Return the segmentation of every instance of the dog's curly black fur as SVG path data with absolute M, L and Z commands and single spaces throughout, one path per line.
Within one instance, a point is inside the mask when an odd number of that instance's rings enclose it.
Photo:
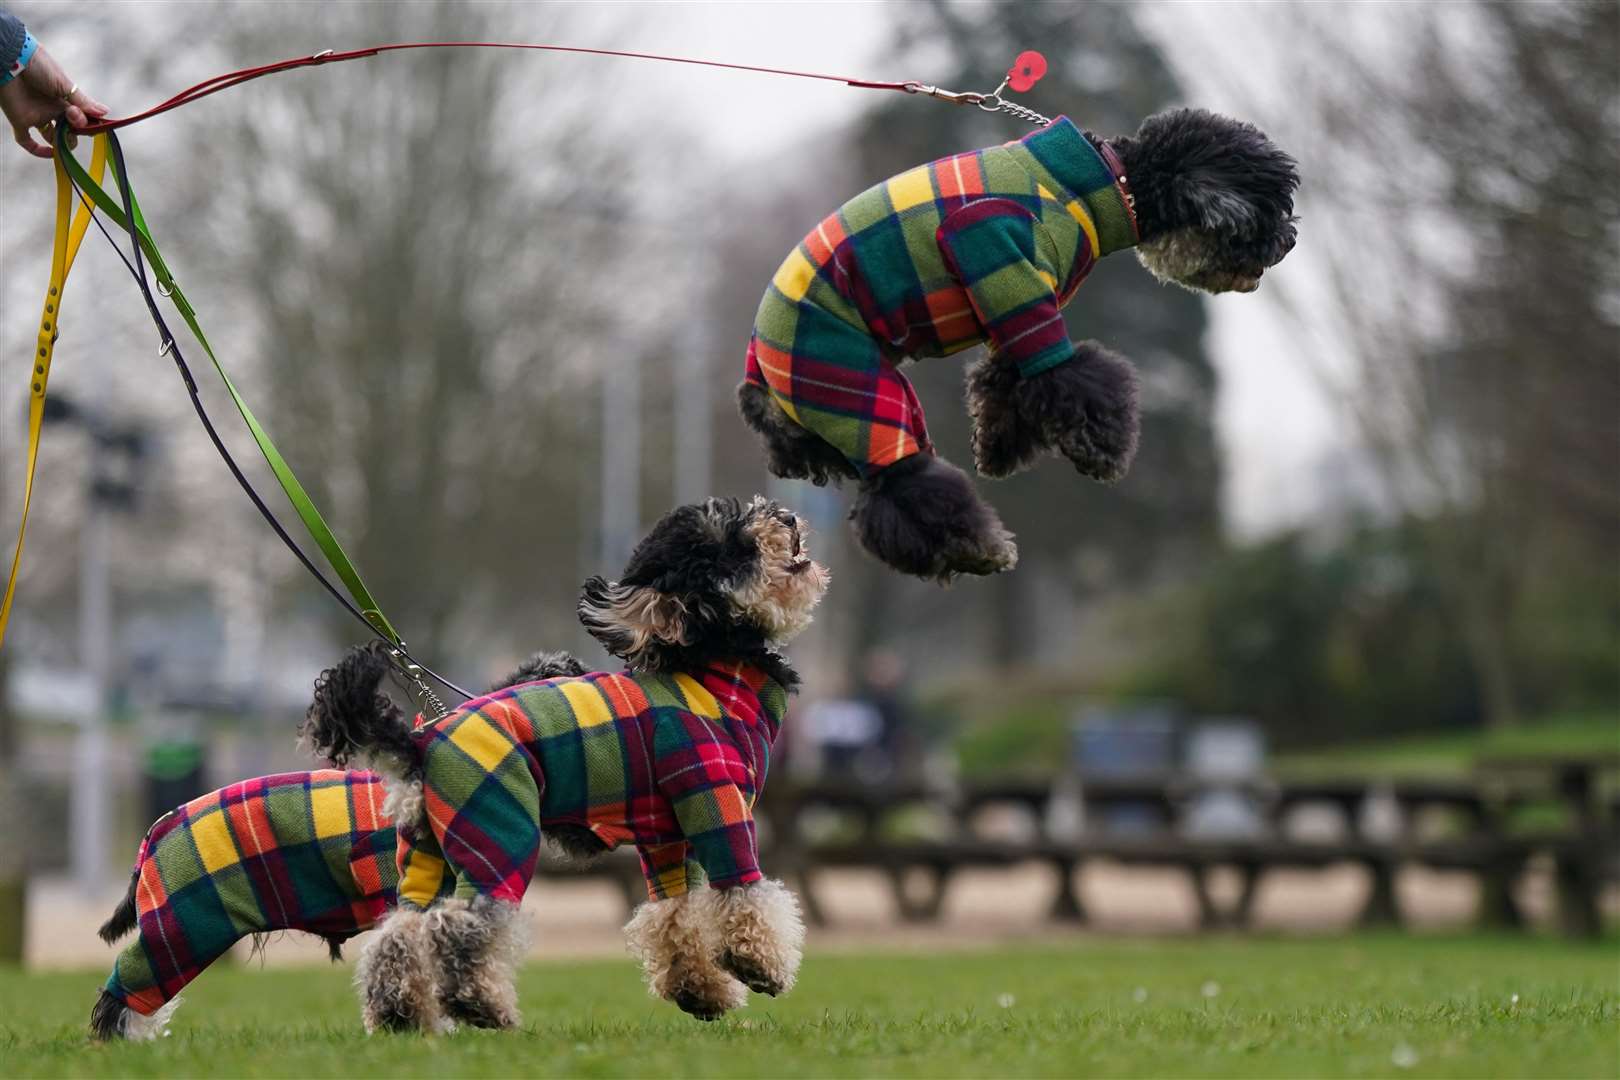
M 509 687 L 556 677 L 575 677 L 587 674 L 589 668 L 567 651 L 539 651 L 505 677 L 489 687 L 486 694 Z
M 1029 466 L 1042 452 L 1058 452 L 1069 458 L 1081 475 L 1103 482 L 1115 482 L 1126 474 L 1134 456 L 1139 436 L 1138 381 L 1134 368 L 1124 358 L 1089 340 L 1076 346 L 1072 360 L 1026 378 L 1012 366 L 988 354 L 969 366 L 967 374 L 967 406 L 972 425 L 972 445 L 977 469 L 982 475 L 1001 479 Z
M 417 753 L 412 740 L 410 723 L 401 708 L 380 689 L 382 681 L 393 668 L 385 644 L 379 641 L 352 648 L 339 663 L 323 671 L 315 680 L 314 697 L 299 732 L 314 753 L 342 767 L 363 756 L 394 759 L 403 765 L 417 761 Z
M 846 459 L 830 444 L 791 419 L 773 399 L 767 389 L 745 380 L 737 386 L 737 396 L 742 420 L 759 436 L 766 451 L 766 466 L 773 475 L 786 479 L 804 479 L 816 486 L 839 485 L 844 479 L 856 479 L 859 475 Z
M 1201 109 L 1177 108 L 1148 117 L 1136 134 L 1105 139 L 1121 160 L 1134 198 L 1139 231 L 1138 257 L 1158 278 L 1203 291 L 1253 290 L 1264 271 L 1279 262 L 1294 247 L 1297 237 L 1292 198 L 1300 182 L 1296 161 L 1276 146 L 1256 126 Z M 1087 132 L 1094 143 L 1104 141 Z
M 849 514 L 860 542 L 869 553 L 898 570 L 944 584 L 963 573 L 982 575 L 1009 569 L 1016 563 L 1017 553 L 1012 534 L 1005 529 L 994 509 L 980 499 L 966 473 L 932 453 L 918 453 L 881 470 L 863 482 Z

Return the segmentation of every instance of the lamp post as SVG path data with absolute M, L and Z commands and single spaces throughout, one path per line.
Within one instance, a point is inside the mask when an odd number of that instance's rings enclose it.
M 110 514 L 133 510 L 135 502 L 134 465 L 144 454 L 147 440 L 138 425 L 120 424 L 59 394 L 47 400 L 44 423 L 77 425 L 90 436 L 86 518 L 82 532 L 79 574 L 79 659 L 92 704 L 89 714 L 81 718 L 75 748 L 69 819 L 71 862 L 78 889 L 92 895 L 103 882 L 108 848 L 109 788 L 105 780 L 108 755 L 107 723 L 112 644 L 112 600 L 110 574 Z

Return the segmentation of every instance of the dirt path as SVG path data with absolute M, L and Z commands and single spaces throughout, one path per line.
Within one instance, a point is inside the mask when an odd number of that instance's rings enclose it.
M 1196 930 L 1196 904 L 1183 875 L 1176 871 L 1098 866 L 1082 872 L 1079 893 L 1093 921 L 1085 927 L 1054 923 L 1044 917 L 1056 886 L 1049 870 L 1033 865 L 1006 871 L 964 872 L 954 880 L 940 921 L 913 925 L 896 920 L 886 882 L 875 873 L 827 872 L 819 877 L 818 891 L 831 925 L 810 928 L 811 948 L 828 950 L 917 949 L 982 946 L 1089 933 L 1187 934 Z M 532 954 L 536 958 L 623 956 L 621 928 L 628 915 L 622 896 L 611 884 L 587 879 L 576 882 L 539 881 L 524 900 L 534 928 Z M 27 955 L 33 969 L 96 968 L 109 964 L 113 953 L 93 933 L 120 897 L 111 886 L 99 896 L 85 897 L 64 879 L 43 879 L 31 887 Z M 1326 932 L 1351 927 L 1368 888 L 1362 872 L 1346 867 L 1319 872 L 1273 871 L 1262 884 L 1256 902 L 1257 923 L 1260 929 L 1287 932 Z M 1414 927 L 1465 925 L 1472 916 L 1477 892 L 1472 876 L 1413 870 L 1401 873 L 1397 891 Z M 289 934 L 269 944 L 268 964 L 324 963 L 324 947 L 311 937 Z M 1547 883 L 1535 875 L 1522 886 L 1520 899 L 1532 919 L 1546 918 L 1550 896 Z M 1235 896 L 1237 881 L 1215 881 L 1218 902 Z

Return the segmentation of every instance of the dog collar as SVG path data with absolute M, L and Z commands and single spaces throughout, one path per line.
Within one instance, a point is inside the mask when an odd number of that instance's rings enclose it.
M 1117 154 L 1106 140 L 1098 139 L 1098 149 L 1114 178 L 1114 182 L 1126 209 L 1128 219 L 1134 239 L 1140 242 L 1140 232 L 1135 210 L 1135 199 L 1130 189 L 1123 165 Z

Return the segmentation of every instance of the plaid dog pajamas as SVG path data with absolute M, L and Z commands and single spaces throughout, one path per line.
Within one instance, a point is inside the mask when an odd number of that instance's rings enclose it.
M 423 768 L 423 827 L 400 829 L 400 900 L 426 907 L 453 882 L 456 894 L 520 902 L 534 871 L 544 826 L 566 823 L 585 826 L 610 848 L 628 842 L 637 846 L 652 899 L 678 896 L 704 879 L 721 888 L 760 880 L 752 807 L 767 772 L 769 752 L 787 708 L 787 691 L 751 665 L 731 665 L 687 673 L 607 674 L 552 679 L 497 690 L 417 730 Z
M 821 222 L 781 265 L 761 303 L 746 357 L 746 380 L 766 388 L 789 417 L 835 447 L 864 477 L 930 447 L 922 407 L 898 364 L 907 358 L 945 356 L 984 342 L 1027 377 L 1069 360 L 1073 350 L 1059 313 L 1100 256 L 1136 244 L 1135 229 L 1114 171 L 1070 120 L 1064 117 L 1016 142 L 948 157 L 908 171 L 866 190 Z
M 241 782 L 193 800 L 157 821 L 142 842 L 136 864 L 137 938 L 120 953 L 105 989 L 133 1012 L 150 1016 L 242 937 L 269 930 L 303 930 L 337 943 L 372 926 L 395 900 L 395 829 L 381 813 L 384 796 L 381 778 L 373 773 L 327 770 L 274 775 Z

